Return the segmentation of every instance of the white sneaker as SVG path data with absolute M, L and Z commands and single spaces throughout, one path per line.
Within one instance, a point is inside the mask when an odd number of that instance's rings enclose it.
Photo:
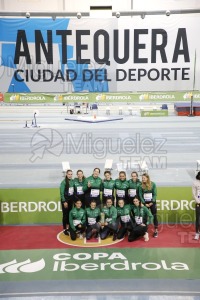
M 199 240 L 199 238 L 200 234 L 198 233 L 196 233 L 194 239 L 195 240 Z
M 79 234 L 79 239 L 83 239 L 83 235 L 81 234 Z
M 144 240 L 145 242 L 149 241 L 149 235 L 147 231 L 144 236 Z

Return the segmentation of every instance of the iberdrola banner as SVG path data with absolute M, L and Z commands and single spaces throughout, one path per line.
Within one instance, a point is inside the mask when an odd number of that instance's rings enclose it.
M 200 91 L 193 92 L 156 92 L 134 93 L 127 92 L 121 93 L 108 93 L 110 92 L 102 93 L 91 93 L 87 92 L 83 93 L 67 93 L 63 94 L 59 93 L 52 94 L 48 93 L 4 93 L 4 102 L 9 103 L 18 104 L 24 104 L 53 103 L 66 103 L 68 104 L 76 102 L 81 103 L 87 103 L 89 102 L 94 103 L 94 102 L 98 103 L 123 102 L 128 103 L 137 102 L 141 103 L 148 102 L 153 103 L 162 102 L 170 102 L 185 101 L 190 102 L 192 94 L 194 102 L 200 101 Z
M 200 89 L 200 44 L 198 38 L 200 30 L 199 14 L 194 15 L 149 16 L 144 19 L 137 17 L 132 18 L 86 19 L 66 18 L 53 20 L 52 18 L 4 18 L 0 19 L 0 91 L 13 93 L 44 92 L 68 93 L 79 92 L 132 92 L 155 91 L 191 91 Z

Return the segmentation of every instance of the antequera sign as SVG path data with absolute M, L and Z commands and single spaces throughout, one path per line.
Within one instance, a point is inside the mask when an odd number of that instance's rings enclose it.
M 78 92 L 139 91 L 174 90 L 175 86 L 179 90 L 189 90 L 193 87 L 195 71 L 194 65 L 195 57 L 194 49 L 199 46 L 195 45 L 195 37 L 200 26 L 194 19 L 192 24 L 186 19 L 191 17 L 184 16 L 176 18 L 176 23 L 171 23 L 168 17 L 168 22 L 162 22 L 159 16 L 153 21 L 140 20 L 136 23 L 133 19 L 127 18 L 119 20 L 111 19 L 94 20 L 90 19 L 81 20 L 73 19 L 59 19 L 54 21 L 50 19 L 0 19 L 0 25 L 2 29 L 0 35 L 0 40 L 2 51 L 2 74 L 7 79 L 0 82 L 7 82 L 7 92 L 42 92 L 46 91 L 67 92 Z M 0 89 L 3 90 L 3 84 Z

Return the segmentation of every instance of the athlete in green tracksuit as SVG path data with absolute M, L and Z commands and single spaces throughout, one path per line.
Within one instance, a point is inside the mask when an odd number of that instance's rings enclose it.
M 122 239 L 125 235 L 128 230 L 130 232 L 133 228 L 133 222 L 131 219 L 131 207 L 129 204 L 125 205 L 124 199 L 119 199 L 118 201 L 117 212 L 117 216 L 120 223 L 120 227 L 118 232 L 117 235 L 117 239 Z
M 119 174 L 119 178 L 115 180 L 116 197 L 117 204 L 118 206 L 118 200 L 120 199 L 124 199 L 126 204 L 127 202 L 128 196 L 128 192 L 129 184 L 127 180 L 126 179 L 126 173 L 124 171 L 120 171 Z
M 139 197 L 138 192 L 139 194 L 139 187 L 141 184 L 140 180 L 138 178 L 138 173 L 134 171 L 131 174 L 131 179 L 127 182 L 129 183 L 128 196 L 128 204 L 132 204 L 135 197 Z
M 100 229 L 100 209 L 96 207 L 96 202 L 93 200 L 92 200 L 89 208 L 86 208 L 86 222 L 87 226 L 86 231 L 86 239 L 89 241 L 94 234 L 96 238 L 97 237 L 99 233 Z
M 105 171 L 104 173 L 105 179 L 104 179 L 102 184 L 103 198 L 103 203 L 104 207 L 106 204 L 106 200 L 109 198 L 111 198 L 113 201 L 114 204 L 114 195 L 115 179 L 114 181 L 111 177 L 111 172 L 109 171 Z
M 76 174 L 77 174 L 77 178 L 74 178 L 74 185 L 75 199 L 80 199 L 82 203 L 82 208 L 85 208 L 85 193 L 83 188 L 84 186 L 85 181 L 86 183 L 86 179 L 84 175 L 82 170 L 78 170 Z
M 70 232 L 70 236 L 72 240 L 76 240 L 77 234 L 78 231 L 80 234 L 80 239 L 82 236 L 82 234 L 85 230 L 86 223 L 86 219 L 85 210 L 81 208 L 82 204 L 81 200 L 76 200 L 75 205 L 75 207 L 71 210 L 69 214 Z
M 102 240 L 106 239 L 110 233 L 111 232 L 113 232 L 113 241 L 115 241 L 117 237 L 118 226 L 117 219 L 117 210 L 112 204 L 112 199 L 107 199 L 106 202 L 106 207 L 103 207 L 101 213 L 101 227 L 100 236 Z M 102 219 L 102 218 L 102 214 L 104 217 L 104 223 Z
M 138 237 L 143 236 L 144 236 L 145 241 L 148 241 L 149 239 L 147 229 L 148 231 L 148 225 L 152 222 L 153 218 L 153 217 L 150 210 L 140 202 L 138 198 L 134 198 L 133 203 L 133 205 L 131 205 L 131 211 L 134 224 L 133 228 L 130 233 L 128 239 L 129 242 L 131 242 L 137 239 Z
M 85 206 L 88 207 L 90 206 L 91 200 L 95 200 L 96 203 L 98 208 L 100 208 L 101 204 L 100 197 L 100 193 L 102 190 L 102 180 L 99 176 L 100 172 L 100 169 L 99 168 L 95 168 L 93 171 L 93 175 L 89 176 L 91 177 L 86 178 L 86 180 L 84 183 L 83 189 L 85 193 Z
M 60 187 L 60 193 L 62 210 L 63 216 L 62 220 L 63 226 L 63 230 L 64 234 L 68 235 L 69 233 L 69 213 L 73 206 L 74 200 L 74 181 L 72 178 L 72 170 L 67 170 L 65 179 L 61 182 Z
M 150 178 L 148 174 L 144 173 L 142 176 L 142 182 L 140 186 L 139 187 L 139 198 L 142 203 L 150 210 L 154 218 L 153 223 L 154 221 L 154 232 L 153 237 L 157 238 L 158 236 L 158 227 L 157 210 L 156 199 L 157 195 L 157 191 L 156 184 L 150 180 Z

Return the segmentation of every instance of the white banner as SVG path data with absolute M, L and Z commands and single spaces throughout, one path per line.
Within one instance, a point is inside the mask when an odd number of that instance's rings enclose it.
M 199 57 L 200 47 L 198 36 L 200 29 L 199 15 L 173 15 L 169 17 L 161 16 L 148 16 L 144 19 L 137 17 L 132 18 L 88 19 L 55 19 L 0 19 L 0 79 L 0 92 L 84 92 L 167 91 L 200 89 L 200 61 Z

